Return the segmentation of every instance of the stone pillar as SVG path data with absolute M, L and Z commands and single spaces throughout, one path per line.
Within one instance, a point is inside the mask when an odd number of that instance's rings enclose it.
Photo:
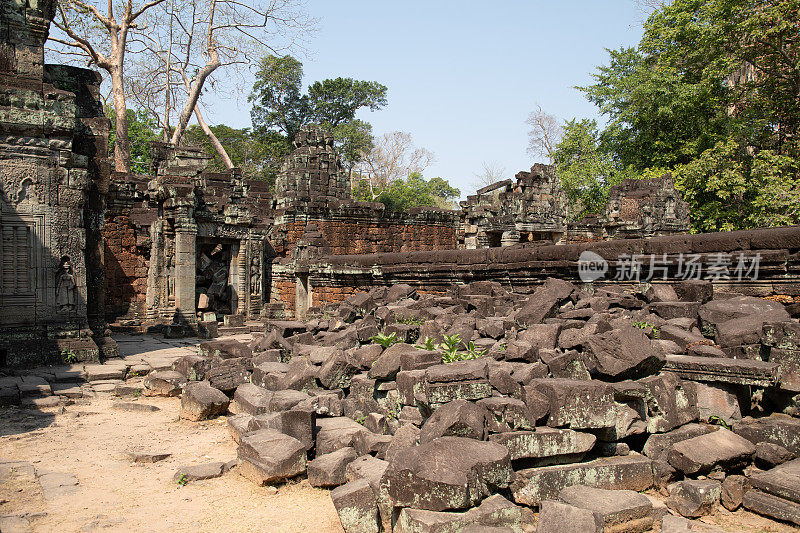
M 147 319 L 157 319 L 159 316 L 160 306 L 159 279 L 163 261 L 164 232 L 162 227 L 163 223 L 160 219 L 151 225 L 151 248 L 146 293 L 145 311 Z
M 175 244 L 175 291 L 176 315 L 178 319 L 190 324 L 196 323 L 195 293 L 196 281 L 196 229 L 192 228 L 181 227 L 176 229 Z

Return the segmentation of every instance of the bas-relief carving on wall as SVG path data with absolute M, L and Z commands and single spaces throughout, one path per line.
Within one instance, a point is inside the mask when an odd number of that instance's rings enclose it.
M 76 293 L 77 287 L 74 276 L 73 268 L 69 256 L 65 256 L 61 259 L 56 278 L 56 297 L 55 302 L 59 313 L 68 313 L 76 310 Z
M 259 250 L 253 250 L 253 254 L 250 263 L 250 295 L 259 296 L 262 291 L 262 271 L 263 267 L 259 255 Z

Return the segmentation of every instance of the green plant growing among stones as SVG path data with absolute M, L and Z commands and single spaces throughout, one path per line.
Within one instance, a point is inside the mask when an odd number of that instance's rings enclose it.
M 633 326 L 643 330 L 651 329 L 653 338 L 658 338 L 659 334 L 659 328 L 652 324 L 646 321 L 633 321 L 632 324 Z
M 422 343 L 415 345 L 416 348 L 429 351 L 434 351 L 437 349 L 437 345 L 434 339 L 430 337 L 426 337 Z
M 189 480 L 185 474 L 181 474 L 178 478 L 176 482 L 179 486 L 183 486 L 187 485 Z
M 409 325 L 420 326 L 424 325 L 425 321 L 424 319 L 416 317 L 412 317 L 400 315 L 396 316 L 396 322 Z
M 724 419 L 717 415 L 711 415 L 708 420 L 709 424 L 722 426 L 724 428 L 729 430 L 732 428 L 731 427 Z
M 380 333 L 370 338 L 370 340 L 380 345 L 385 349 L 395 344 L 400 342 L 395 332 L 393 332 L 387 335 L 383 333 Z
M 67 364 L 75 364 L 78 360 L 78 356 L 74 351 L 70 350 L 63 350 L 60 355 L 63 362 Z

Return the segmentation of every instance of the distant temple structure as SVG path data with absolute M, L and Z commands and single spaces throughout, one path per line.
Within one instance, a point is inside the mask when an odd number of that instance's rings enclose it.
M 639 238 L 670 235 L 689 232 L 689 205 L 681 199 L 669 174 L 657 179 L 640 180 L 626 179 L 620 184 L 610 188 L 608 204 L 602 214 L 575 221 L 569 221 L 567 199 L 552 166 L 537 164 L 528 172 L 518 172 L 516 181 L 504 180 L 481 189 L 461 203 L 463 224 L 462 246 L 468 249 L 507 246 L 523 243 L 550 243 L 586 242 L 618 238 Z

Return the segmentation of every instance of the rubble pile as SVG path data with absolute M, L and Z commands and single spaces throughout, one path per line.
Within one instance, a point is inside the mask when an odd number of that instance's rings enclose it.
M 216 321 L 216 314 L 224 315 L 231 313 L 231 294 L 232 290 L 228 282 L 228 271 L 231 260 L 230 247 L 218 244 L 214 245 L 206 245 L 199 247 L 197 261 L 196 259 L 197 309 L 205 321 L 205 314 L 210 313 L 208 319 Z
M 496 282 L 476 282 L 454 288 L 449 296 L 420 295 L 408 284 L 357 293 L 308 322 L 267 320 L 264 331 L 248 345 L 231 339 L 202 342 L 198 353 L 176 361 L 169 379 L 148 379 L 166 390 L 183 376 L 182 415 L 192 421 L 227 411 L 230 433 L 238 445 L 239 473 L 261 486 L 306 474 L 312 486 L 332 488 L 331 496 L 346 532 L 533 531 L 535 510 L 539 510 L 538 531 L 645 531 L 658 526 L 665 531 L 689 531 L 696 520 L 723 505 L 731 511 L 741 506 L 762 515 L 800 525 L 800 410 L 800 323 L 779 302 L 729 293 L 715 295 L 711 283 L 697 280 L 651 285 L 634 295 L 599 286 L 590 291 L 551 277 L 528 297 L 509 292 Z M 665 500 L 641 494 L 649 488 L 662 493 Z

